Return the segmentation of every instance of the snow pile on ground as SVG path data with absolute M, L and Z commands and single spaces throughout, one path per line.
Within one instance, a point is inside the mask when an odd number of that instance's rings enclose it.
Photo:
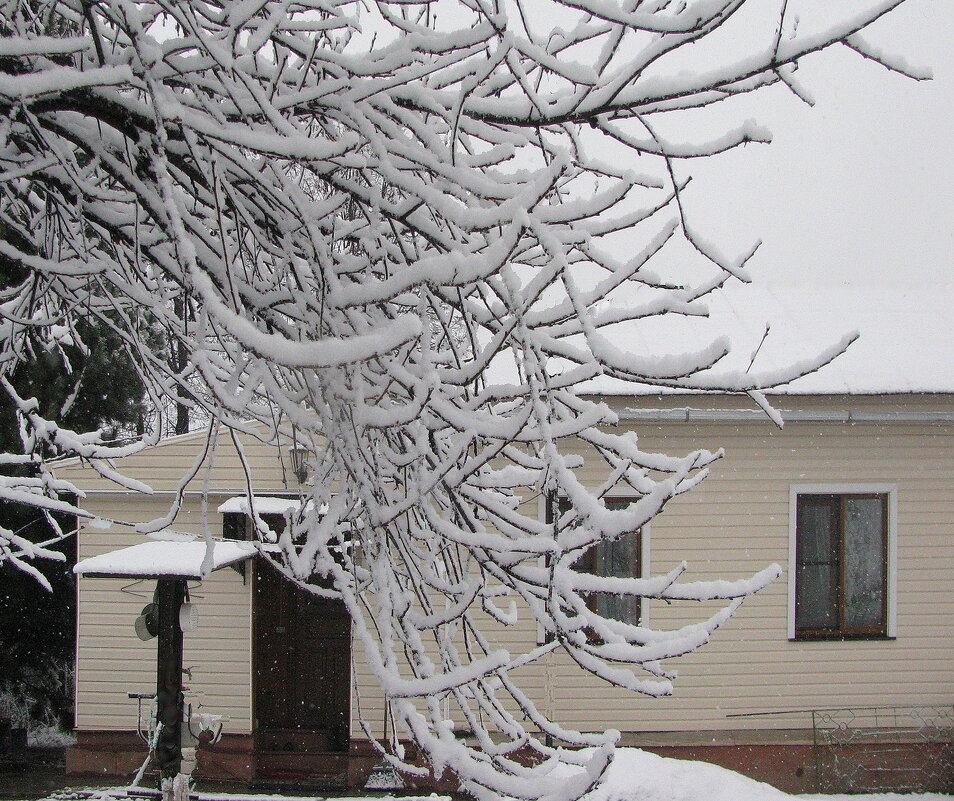
M 618 748 L 607 772 L 600 784 L 585 797 L 585 801 L 782 801 L 792 797 L 767 784 L 759 782 L 729 770 L 708 763 L 662 757 L 648 752 L 633 748 Z
M 808 795 L 794 796 L 730 770 L 708 763 L 663 757 L 634 748 L 617 748 L 613 761 L 601 783 L 581 801 L 781 801 L 795 799 L 801 801 L 951 801 L 951 796 L 932 794 L 913 795 L 883 794 L 840 796 L 824 795 Z

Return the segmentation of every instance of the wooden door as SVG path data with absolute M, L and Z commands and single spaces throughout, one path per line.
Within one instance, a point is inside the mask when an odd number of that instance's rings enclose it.
M 254 586 L 254 712 L 256 724 L 256 747 L 258 751 L 296 753 L 347 752 L 349 744 L 350 665 L 350 619 L 342 603 L 319 598 L 289 581 L 264 561 L 256 563 Z

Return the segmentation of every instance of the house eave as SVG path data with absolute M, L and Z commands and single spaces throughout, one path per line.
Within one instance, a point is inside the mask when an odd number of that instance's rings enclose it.
M 889 424 L 893 423 L 946 424 L 954 423 L 954 412 L 940 411 L 885 411 L 878 412 L 846 410 L 780 410 L 784 422 L 815 422 L 848 424 L 855 423 L 866 423 Z M 625 407 L 617 412 L 620 420 L 654 422 L 771 422 L 765 413 L 758 409 L 705 409 L 688 407 L 672 408 L 641 408 Z

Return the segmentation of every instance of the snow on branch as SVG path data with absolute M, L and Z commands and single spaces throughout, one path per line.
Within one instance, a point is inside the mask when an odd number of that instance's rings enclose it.
M 399 729 L 426 753 L 434 770 L 453 769 L 465 790 L 482 799 L 570 799 L 583 793 L 606 770 L 615 735 L 573 732 L 550 720 L 516 684 L 514 671 L 561 648 L 585 669 L 615 685 L 651 695 L 670 693 L 672 676 L 660 661 L 702 646 L 746 598 L 777 575 L 774 566 L 747 580 L 680 583 L 684 565 L 651 579 L 609 578 L 585 567 L 585 556 L 640 529 L 672 499 L 698 485 L 720 452 L 646 453 L 607 406 L 585 394 L 586 381 L 611 379 L 627 387 L 744 392 L 770 410 L 762 391 L 819 368 L 851 343 L 849 338 L 796 365 L 773 364 L 758 372 L 731 366 L 728 342 L 718 337 L 674 351 L 644 332 L 647 320 L 695 321 L 707 314 L 706 299 L 728 281 L 746 279 L 745 258 L 732 260 L 689 221 L 671 161 L 706 157 L 770 137 L 757 123 L 673 125 L 681 109 L 701 110 L 780 81 L 800 58 L 838 43 L 905 73 L 914 71 L 868 44 L 862 31 L 901 0 L 877 0 L 827 9 L 824 23 L 789 25 L 794 3 L 735 0 L 621 3 L 587 0 L 420 3 L 307 0 L 220 4 L 182 0 L 0 0 L 0 389 L 20 428 L 20 450 L 1 458 L 0 498 L 82 515 L 81 504 L 59 499 L 76 489 L 55 478 L 55 458 L 73 454 L 127 489 L 149 490 L 123 473 L 121 458 L 156 442 L 162 424 L 124 443 L 72 429 L 17 388 L 17 371 L 64 340 L 83 346 L 78 320 L 108 329 L 133 363 L 149 404 L 304 449 L 313 483 L 278 540 L 285 575 L 341 598 Z M 603 592 L 630 603 L 644 597 L 710 602 L 698 624 L 670 632 L 619 621 L 592 599 Z M 547 635 L 547 642 L 513 654 L 496 646 L 493 631 L 530 621 Z M 0 529 L 0 557 L 34 571 L 30 560 L 53 552 Z M 680 243 L 706 274 L 691 286 L 668 272 L 666 254 Z M 578 478 L 584 450 L 605 467 L 605 483 L 592 488 Z M 417 773 L 398 740 L 375 744 L 394 764 Z M 553 769 L 562 761 L 587 767 L 571 782 Z M 548 739 L 595 749 L 583 757 L 555 749 Z M 618 509 L 604 499 L 622 494 L 633 502 Z M 455 736 L 455 725 L 471 730 L 475 745 Z M 231 438 L 209 433 L 206 449 Z M 183 482 L 205 469 L 204 453 Z

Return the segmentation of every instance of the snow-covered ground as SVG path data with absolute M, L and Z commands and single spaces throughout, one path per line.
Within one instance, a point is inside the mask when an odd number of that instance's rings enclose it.
M 782 801 L 786 799 L 837 801 L 951 801 L 951 796 L 932 794 L 878 794 L 841 796 L 827 795 L 792 795 L 724 768 L 703 762 L 667 758 L 634 748 L 619 748 L 604 781 L 586 797 L 586 801 Z

